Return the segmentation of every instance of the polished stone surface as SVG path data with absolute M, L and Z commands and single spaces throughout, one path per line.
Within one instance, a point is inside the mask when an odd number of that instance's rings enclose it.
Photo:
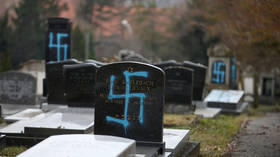
M 130 157 L 136 154 L 136 143 L 134 140 L 118 137 L 98 135 L 77 135 L 64 135 L 54 136 L 50 137 L 19 155 L 18 157 L 64 157 L 94 157 L 92 156 L 101 157 Z
M 244 94 L 244 91 L 232 90 L 212 90 L 209 95 L 205 98 L 204 102 L 214 102 L 231 103 L 235 103 L 233 104 L 239 103 Z
M 179 148 L 182 143 L 188 141 L 188 139 L 190 135 L 190 130 L 176 129 L 164 129 L 163 134 L 163 140 L 165 143 L 166 152 L 167 151 L 173 151 L 178 148 Z
M 82 64 L 68 65 L 63 65 L 65 81 L 65 85 L 66 101 L 68 106 L 73 107 L 94 107 L 95 103 L 95 84 L 97 68 L 97 65 L 96 65 L 92 63 L 80 63 Z
M 43 113 L 44 112 L 40 109 L 33 109 L 29 108 L 31 109 L 26 109 L 22 111 L 12 115 L 8 116 L 7 115 L 4 119 L 4 121 L 9 123 L 14 122 L 21 120 L 27 120 L 36 116 Z
M 164 70 L 166 75 L 165 88 L 165 99 L 167 104 L 172 103 L 172 104 L 176 104 L 191 105 L 192 103 L 193 80 L 193 71 L 194 70 L 179 66 L 172 66 L 165 69 Z
M 94 117 L 94 109 L 90 108 L 69 108 L 64 106 L 55 109 L 55 110 L 46 113 L 42 113 L 32 118 L 28 119 L 21 120 L 6 126 L 6 127 L 0 129 L 0 133 L 7 134 L 32 134 L 38 136 L 46 136 L 59 134 L 78 133 L 90 133 L 93 131 Z
M 59 108 L 47 114 L 47 116 L 32 123 L 25 126 L 24 129 L 24 133 L 26 134 L 43 135 L 47 135 L 47 136 L 51 135 L 75 133 L 79 133 L 83 134 L 85 133 L 89 133 L 93 131 L 94 119 L 94 109 L 92 108 Z
M 59 62 L 55 62 L 47 63 L 46 68 L 47 89 L 48 92 L 47 97 L 47 102 L 50 104 L 66 104 L 65 87 L 65 82 L 63 72 L 63 65 L 78 64 L 77 60 L 73 59 L 69 59 L 69 60 Z
M 38 109 L 39 107 L 39 105 L 30 105 L 14 104 L 0 104 L 2 108 L 2 116 L 4 117 L 12 115 L 18 113 L 27 109 Z
M 207 66 L 202 65 L 202 64 L 190 62 L 191 61 L 184 61 L 182 64 L 182 66 L 192 69 L 193 69 L 194 73 L 193 84 L 193 100 L 195 100 L 202 101 L 203 97 L 203 93 L 205 82 L 207 70 L 208 69 Z
M 96 105 L 94 133 L 97 134 L 102 134 L 118 136 L 134 139 L 137 141 L 162 142 L 163 124 L 164 89 L 164 78 L 165 80 L 164 72 L 159 68 L 148 64 L 133 62 L 122 62 L 105 65 L 98 69 L 96 87 Z

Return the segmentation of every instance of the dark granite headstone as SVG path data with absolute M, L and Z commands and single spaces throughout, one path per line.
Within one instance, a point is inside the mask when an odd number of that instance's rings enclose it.
M 193 85 L 193 100 L 197 100 L 202 101 L 203 96 L 203 92 L 205 83 L 207 68 L 207 67 L 201 64 L 197 64 L 189 61 L 184 61 L 182 64 L 183 66 L 194 70 Z
M 47 81 L 47 85 L 48 93 L 47 100 L 49 104 L 66 104 L 65 89 L 65 83 L 63 73 L 63 65 L 76 64 L 78 64 L 77 60 L 73 59 L 69 59 L 69 60 L 58 62 L 47 63 L 46 72 Z
M 192 100 L 193 82 L 193 70 L 188 68 L 182 67 L 176 66 L 178 67 L 171 67 L 167 68 L 164 70 L 166 74 L 166 86 L 165 90 L 166 98 L 166 103 L 179 104 L 192 104 Z
M 0 73 L 0 103 L 15 104 L 30 105 L 34 105 L 36 102 L 36 78 L 29 74 L 18 72 L 2 72 L 4 73 Z
M 96 77 L 97 67 L 95 64 L 89 63 L 82 63 L 84 64 L 66 65 L 63 66 L 65 79 L 65 86 L 66 98 L 68 106 L 75 107 L 94 107 L 95 101 L 95 81 Z
M 158 63 L 152 64 L 154 65 L 158 67 L 159 67 L 164 70 L 164 69 L 169 67 L 172 66 L 178 66 L 182 65 L 174 60 L 167 60 L 169 61 L 165 61 Z
M 46 35 L 45 54 L 46 64 L 49 62 L 53 62 L 66 60 L 71 58 L 71 23 L 68 19 L 64 18 L 49 18 L 47 22 L 48 28 Z
M 160 68 L 147 64 L 134 62 L 123 62 L 119 63 L 115 63 L 106 65 L 99 68 L 97 73 L 96 88 L 95 122 L 94 131 L 95 134 L 101 134 L 119 136 L 134 139 L 139 143 L 152 143 L 162 145 L 163 139 L 163 115 L 165 78 L 164 73 Z

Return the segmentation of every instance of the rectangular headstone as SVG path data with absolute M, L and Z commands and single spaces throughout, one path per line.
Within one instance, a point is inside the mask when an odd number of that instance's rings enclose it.
M 201 64 L 194 63 L 189 61 L 184 61 L 182 65 L 185 67 L 192 69 L 193 69 L 194 73 L 193 84 L 193 100 L 197 100 L 201 101 L 203 98 L 203 94 L 205 82 L 206 77 L 207 67 Z
M 72 25 L 68 19 L 64 18 L 49 18 L 48 21 L 48 29 L 46 33 L 45 48 L 45 54 L 46 64 L 50 62 L 56 62 L 66 60 L 71 58 L 71 25 Z
M 7 116 L 4 118 L 5 122 L 9 123 L 14 122 L 21 120 L 25 120 L 30 119 L 38 115 L 43 113 L 44 112 L 40 109 L 34 109 L 30 108 L 25 110 L 24 110 L 15 114 L 8 116 Z
M 73 107 L 94 107 L 95 101 L 95 81 L 96 77 L 97 67 L 96 65 L 91 63 L 86 63 L 88 64 L 65 65 L 63 66 L 64 70 L 65 82 L 65 89 L 67 102 L 68 106 Z
M 29 105 L 34 105 L 36 102 L 36 78 L 29 74 L 18 72 L 2 72 L 4 73 L 0 73 L 0 103 L 10 104 Z
M 174 66 L 165 69 L 166 79 L 166 87 L 165 89 L 166 103 L 179 104 L 189 105 L 192 104 L 192 100 L 193 82 L 193 70 L 184 67 Z
M 26 151 L 20 154 L 18 157 L 64 157 L 94 157 L 92 156 L 101 157 L 130 157 L 135 156 L 136 148 L 136 144 L 134 140 L 127 139 L 119 137 L 108 136 L 96 135 L 60 135 L 58 136 L 54 136 L 50 137 L 38 144 L 32 147 Z
M 79 64 L 78 63 L 75 59 L 69 59 L 69 60 L 58 62 L 56 62 L 48 63 L 46 68 L 47 84 L 48 93 L 47 100 L 49 104 L 66 104 L 65 89 L 65 82 L 63 74 L 63 65 L 75 64 Z
M 133 62 L 122 62 L 120 63 L 116 63 L 105 65 L 99 68 L 97 75 L 96 86 L 96 105 L 94 133 L 99 134 L 119 136 L 134 139 L 139 143 L 142 141 L 149 143 L 158 143 L 162 144 L 163 132 L 163 115 L 165 80 L 164 72 L 159 68 L 148 64 Z

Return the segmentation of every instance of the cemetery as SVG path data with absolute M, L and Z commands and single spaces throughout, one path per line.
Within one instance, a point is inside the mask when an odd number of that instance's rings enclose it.
M 84 42 L 84 57 L 78 57 L 74 52 L 77 41 L 74 34 L 77 27 L 73 30 L 74 26 L 71 18 L 58 17 L 48 17 L 44 24 L 44 53 L 43 60 L 30 60 L 11 70 L 2 70 L 0 66 L 0 156 L 35 157 L 39 156 L 48 157 L 54 156 L 65 157 L 95 156 L 114 157 L 178 157 L 219 156 L 253 156 L 264 155 L 265 148 L 271 151 L 272 156 L 280 155 L 279 145 L 280 137 L 279 130 L 280 96 L 279 92 L 280 82 L 280 71 L 276 68 L 259 74 L 253 66 L 244 66 L 233 50 L 228 47 L 226 42 L 220 42 L 208 47 L 205 51 L 208 64 L 198 62 L 190 58 L 173 59 L 146 57 L 147 53 L 136 53 L 143 49 L 137 51 L 128 46 L 127 49 L 120 49 L 118 54 L 97 59 L 89 56 L 90 43 L 90 35 L 78 40 Z M 251 150 L 244 146 L 248 135 L 249 142 L 255 144 L 268 137 L 271 133 L 270 139 L 274 143 L 266 142 L 262 149 Z M 128 27 L 128 35 L 122 30 L 122 40 L 128 36 L 131 41 L 134 33 L 129 24 L 122 21 L 123 27 Z M 110 43 L 105 46 L 109 47 L 115 45 Z M 249 135 L 249 131 L 255 132 Z M 261 137 L 255 140 L 255 136 Z M 133 46 L 132 42 L 127 42 Z

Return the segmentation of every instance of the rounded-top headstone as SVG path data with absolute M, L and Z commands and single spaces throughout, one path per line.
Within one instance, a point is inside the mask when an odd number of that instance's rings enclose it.
M 163 132 L 163 114 L 164 98 L 165 74 L 161 69 L 152 65 L 136 62 L 122 62 L 118 63 L 114 63 L 102 66 L 98 69 L 96 83 L 96 94 L 95 119 L 94 134 L 101 134 L 119 136 L 134 139 L 137 141 L 162 142 Z

